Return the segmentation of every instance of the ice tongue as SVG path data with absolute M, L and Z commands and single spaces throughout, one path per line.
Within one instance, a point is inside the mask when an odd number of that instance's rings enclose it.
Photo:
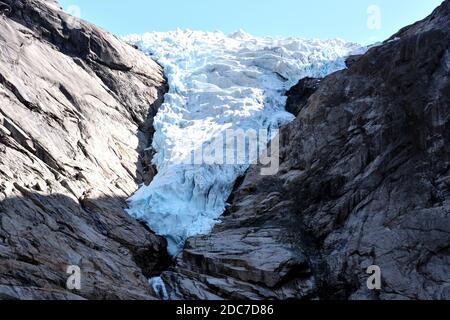
M 169 253 L 176 256 L 188 237 L 209 233 L 225 210 L 227 201 L 237 178 L 245 173 L 250 164 L 230 161 L 222 164 L 192 163 L 192 155 L 228 130 L 256 130 L 274 130 L 291 121 L 294 117 L 285 111 L 285 91 L 303 77 L 321 77 L 345 67 L 344 57 L 359 46 L 339 40 L 308 40 L 289 38 L 256 38 L 240 30 L 229 37 L 220 32 L 179 31 L 128 36 L 124 39 L 139 47 L 149 54 L 163 66 L 171 88 L 154 121 L 155 134 L 152 147 L 156 153 L 153 160 L 158 172 L 151 184 L 140 188 L 129 200 L 129 213 L 136 218 L 146 221 L 151 229 L 169 240 Z

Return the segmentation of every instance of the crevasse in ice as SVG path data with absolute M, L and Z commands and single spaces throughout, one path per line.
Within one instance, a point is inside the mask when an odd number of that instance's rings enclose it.
M 338 40 L 308 40 L 293 38 L 258 38 L 241 31 L 228 35 L 218 32 L 178 31 L 163 33 L 158 32 L 127 36 L 124 40 L 136 45 L 164 67 L 170 89 L 154 121 L 155 133 L 153 147 L 156 153 L 153 160 L 159 172 L 150 185 L 141 187 L 129 200 L 129 214 L 139 219 L 145 220 L 153 231 L 167 238 L 169 245 L 169 253 L 176 255 L 188 237 L 208 233 L 219 220 L 226 207 L 226 202 L 238 177 L 244 174 L 249 164 L 190 164 L 186 159 L 195 151 L 228 129 L 276 129 L 292 120 L 293 116 L 285 111 L 285 91 L 303 77 L 321 77 L 345 67 L 344 58 L 352 51 L 358 49 L 357 45 Z

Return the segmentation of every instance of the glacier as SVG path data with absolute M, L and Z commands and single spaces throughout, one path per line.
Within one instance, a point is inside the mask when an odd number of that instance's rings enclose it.
M 143 185 L 129 200 L 128 213 L 137 219 L 144 220 L 154 232 L 167 238 L 169 254 L 176 255 L 182 248 L 186 239 L 193 236 L 209 233 L 227 207 L 227 201 L 238 177 L 244 175 L 250 163 L 197 164 L 189 161 L 195 152 L 227 130 L 275 130 L 294 119 L 293 115 L 285 111 L 286 91 L 304 77 L 323 77 L 335 71 L 345 68 L 345 57 L 361 48 L 356 44 L 348 43 L 342 40 L 311 40 L 295 38 L 254 37 L 241 30 L 230 35 L 219 32 L 206 32 L 186 30 L 177 30 L 172 32 L 155 32 L 124 37 L 125 41 L 137 46 L 164 67 L 170 88 L 165 97 L 165 101 L 154 120 L 155 133 L 152 147 L 155 153 L 153 160 L 158 172 L 149 186 Z

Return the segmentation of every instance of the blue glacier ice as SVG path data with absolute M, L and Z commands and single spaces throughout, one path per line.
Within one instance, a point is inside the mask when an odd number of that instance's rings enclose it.
M 254 37 L 242 31 L 229 35 L 220 32 L 178 31 L 164 33 L 158 32 L 126 36 L 125 40 L 137 46 L 163 66 L 171 89 L 165 96 L 165 101 L 154 120 L 155 134 L 152 146 L 156 153 L 153 160 L 158 172 L 151 184 L 140 188 L 129 200 L 129 214 L 145 221 L 154 232 L 167 238 L 170 252 L 174 256 L 181 248 L 188 237 L 210 232 L 213 226 L 219 222 L 236 179 L 245 173 L 250 164 L 189 164 L 192 153 L 228 129 L 275 129 L 293 120 L 293 116 L 285 111 L 285 91 L 305 76 L 322 77 L 345 67 L 344 58 L 359 47 L 355 44 L 347 43 L 342 40 L 309 40 L 294 38 L 268 38 Z
M 149 279 L 149 284 L 155 294 L 162 300 L 169 300 L 169 296 L 165 285 L 164 282 L 161 277 L 154 277 Z

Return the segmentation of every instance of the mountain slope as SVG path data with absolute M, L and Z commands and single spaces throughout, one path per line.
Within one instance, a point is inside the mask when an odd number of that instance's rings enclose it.
M 147 278 L 160 272 L 167 262 L 166 241 L 156 236 L 125 213 L 126 199 L 137 189 L 137 183 L 151 180 L 151 170 L 146 170 L 149 164 L 144 149 L 151 143 L 153 117 L 161 103 L 166 86 L 161 67 L 134 48 L 92 25 L 69 16 L 59 10 L 55 2 L 32 0 L 3 0 L 12 10 L 5 10 L 0 17 L 0 298 L 45 299 L 87 298 L 92 299 L 138 298 L 145 299 L 150 297 Z M 77 264 L 81 269 L 81 290 L 71 292 L 66 289 L 66 267 Z
M 281 131 L 281 169 L 277 175 L 269 177 L 260 176 L 260 167 L 252 167 L 232 196 L 232 208 L 221 224 L 215 227 L 211 235 L 191 238 L 178 258 L 177 265 L 162 275 L 173 298 L 195 299 L 200 298 L 261 298 L 414 299 L 450 299 L 450 285 L 448 277 L 450 270 L 450 156 L 448 147 L 450 142 L 450 1 L 447 0 L 428 18 L 402 30 L 382 45 L 372 48 L 363 56 L 350 58 L 348 69 L 332 74 L 318 83 L 310 80 L 301 82 L 290 93 L 289 108 L 298 112 L 296 120 Z M 382 273 L 382 290 L 370 291 L 367 287 L 367 267 L 378 264 Z M 311 91 L 306 97 L 297 93 Z

